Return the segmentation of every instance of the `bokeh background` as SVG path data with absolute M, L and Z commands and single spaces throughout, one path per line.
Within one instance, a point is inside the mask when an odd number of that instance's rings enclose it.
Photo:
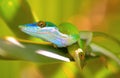
M 57 26 L 58 25 L 63 22 L 70 22 L 74 24 L 78 27 L 80 31 L 97 31 L 106 33 L 120 40 L 120 0 L 0 0 L 0 36 L 1 38 L 5 36 L 12 36 L 23 39 L 30 39 L 31 37 L 25 34 L 18 29 L 18 25 L 29 23 L 30 23 L 41 20 L 54 22 Z M 109 64 L 107 69 L 102 63 L 101 63 L 99 59 L 94 59 L 94 61 L 89 62 L 87 66 L 81 71 L 79 71 L 74 63 L 66 63 L 48 64 L 42 65 L 38 63 L 27 62 L 23 61 L 14 61 L 0 60 L 0 78 L 119 78 L 120 76 L 120 70 L 119 72 L 120 67 L 115 64 L 111 64 L 111 61 Z M 114 45 L 112 45 L 107 44 L 112 47 Z M 100 42 L 104 43 L 104 40 Z

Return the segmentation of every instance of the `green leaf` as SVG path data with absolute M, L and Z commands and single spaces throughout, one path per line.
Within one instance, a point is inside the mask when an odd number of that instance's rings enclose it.
M 22 24 L 29 23 L 27 22 L 31 23 L 29 22 L 34 22 L 34 18 L 32 14 L 32 12 L 29 6 L 29 5 L 26 0 L 0 0 L 0 17 L 5 23 L 12 32 L 13 34 L 14 32 L 15 36 L 22 38 L 26 38 L 29 36 L 23 33 L 23 32 L 19 30 L 18 26 Z M 3 24 L 0 24 L 0 26 L 1 25 Z M 0 27 L 1 28 L 3 26 Z M 9 34 L 8 32 L 7 34 Z
M 101 32 L 94 32 L 93 39 L 92 38 L 92 43 L 90 45 L 92 49 L 93 53 L 95 53 L 97 55 L 102 55 L 106 56 L 110 59 L 111 59 L 115 61 L 120 65 L 120 49 L 119 51 L 120 47 L 120 41 L 117 39 L 111 36 Z
M 10 36 L 15 36 L 13 32 L 9 29 L 8 25 L 6 25 L 5 21 L 3 21 L 0 17 L 0 23 L 1 27 L 0 25 L 0 31 L 3 31 L 1 32 L 0 33 L 0 37 L 7 36 L 5 35 Z
M 23 60 L 36 62 L 43 63 L 50 63 L 61 62 L 68 61 L 68 62 L 70 61 L 67 55 L 66 56 L 66 51 L 65 47 L 64 49 L 59 49 L 52 47 L 54 46 L 47 45 L 28 43 L 24 43 L 16 42 L 13 38 L 11 41 L 4 39 L 0 39 L 0 55 L 2 59 L 6 59 L 11 60 L 9 59 L 19 60 Z M 43 54 L 47 53 L 45 54 L 49 53 L 49 56 L 41 55 Z M 50 53 L 55 54 L 57 54 L 57 56 L 50 55 L 52 54 Z M 61 58 L 58 57 L 61 56 Z M 54 58 L 56 57 L 57 59 Z M 52 56 L 54 57 L 51 57 Z M 61 59 L 62 58 L 64 59 Z

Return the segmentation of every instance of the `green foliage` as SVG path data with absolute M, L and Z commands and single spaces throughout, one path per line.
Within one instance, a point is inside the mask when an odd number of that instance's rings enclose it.
M 79 21 L 83 19 L 79 19 L 73 17 L 79 16 L 81 17 L 86 14 L 88 18 L 83 18 L 88 20 L 86 21 L 85 19 L 85 24 L 89 25 L 88 22 L 89 17 L 92 17 L 91 22 L 92 21 L 91 25 L 94 25 L 94 21 L 96 23 L 97 19 L 93 20 L 92 19 L 94 19 L 93 15 L 95 15 L 94 11 L 89 12 L 94 14 L 92 14 L 86 13 L 93 8 L 96 9 L 90 5 L 98 2 L 97 1 L 93 1 L 87 0 L 84 1 L 80 0 L 31 0 L 0 0 L 0 60 L 1 58 L 0 65 L 0 78 L 81 78 L 119 78 L 120 68 L 119 69 L 120 63 L 120 38 L 119 33 L 120 33 L 119 29 L 120 29 L 119 25 L 120 17 L 117 17 L 117 12 L 115 18 L 113 14 L 113 16 L 107 16 L 109 17 L 104 19 L 105 22 L 101 25 L 90 27 L 87 28 L 92 28 L 106 33 L 110 35 L 107 35 L 100 32 L 91 32 L 81 31 L 84 29 L 81 29 L 80 35 L 86 48 L 86 60 L 87 64 L 83 70 L 78 70 L 77 66 L 75 64 L 72 59 L 73 59 L 68 53 L 66 49 L 67 48 L 58 49 L 60 48 L 54 48 L 53 45 L 39 44 L 37 44 L 29 42 L 18 41 L 19 44 L 15 44 L 15 43 L 8 40 L 8 36 L 10 36 L 14 38 L 28 40 L 46 43 L 42 41 L 29 36 L 25 34 L 19 30 L 18 25 L 29 23 L 40 20 L 50 21 L 56 23 L 58 26 L 61 22 L 65 21 L 72 21 L 69 19 L 73 18 L 74 19 L 72 22 L 79 26 L 82 24 L 76 24 L 76 21 L 81 22 Z M 54 58 L 43 56 L 36 52 L 39 50 L 43 50 L 48 52 L 57 54 L 70 59 L 71 61 L 70 63 L 66 62 L 66 63 L 62 60 L 54 59 Z M 102 61 L 98 60 L 101 59 Z M 91 15 L 93 16 L 88 16 Z M 107 26 L 109 27 L 104 27 Z

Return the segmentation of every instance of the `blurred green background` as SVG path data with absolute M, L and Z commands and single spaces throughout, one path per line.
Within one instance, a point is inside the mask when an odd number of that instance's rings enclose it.
M 41 20 L 49 21 L 53 22 L 58 25 L 63 22 L 70 22 L 74 24 L 78 27 L 80 31 L 98 31 L 106 33 L 120 40 L 120 0 L 0 0 L 0 36 L 1 38 L 5 36 L 12 36 L 23 39 L 30 39 L 32 38 L 22 32 L 18 29 L 18 25 L 23 24 L 29 23 Z M 85 66 L 84 70 L 80 70 L 80 72 L 74 63 L 64 63 L 46 64 L 42 64 L 29 62 L 21 61 L 16 61 L 0 60 L 0 78 L 119 78 L 120 76 L 120 67 L 110 61 L 107 68 L 101 63 L 99 59 L 95 59 L 92 61 L 88 62 L 87 66 Z M 110 45 L 103 41 L 101 41 L 101 42 L 106 44 L 115 49 L 117 48 L 112 46 L 114 45 Z

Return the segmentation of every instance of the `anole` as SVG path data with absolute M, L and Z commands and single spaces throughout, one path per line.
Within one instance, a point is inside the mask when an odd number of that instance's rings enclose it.
M 52 43 L 58 47 L 59 48 L 63 47 L 67 47 L 69 54 L 73 57 L 77 64 L 80 68 L 83 68 L 85 64 L 85 54 L 83 44 L 80 37 L 78 28 L 72 24 L 70 23 L 63 23 L 58 26 L 54 24 L 51 22 L 44 21 L 41 21 L 33 23 L 29 24 L 21 25 L 19 27 L 21 30 L 22 31 L 25 33 L 30 35 L 44 40 Z

